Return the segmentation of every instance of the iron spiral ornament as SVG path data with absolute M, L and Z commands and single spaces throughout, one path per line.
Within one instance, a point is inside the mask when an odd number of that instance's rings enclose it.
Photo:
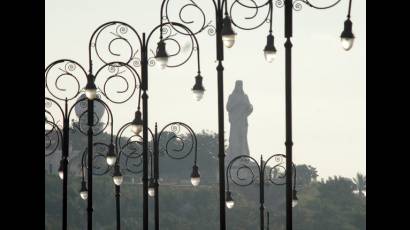
M 254 0 L 234 0 L 230 6 L 229 11 L 233 25 L 243 30 L 253 30 L 258 28 L 264 25 L 268 22 L 273 9 L 270 5 L 271 4 L 271 0 L 261 2 Z M 244 14 L 248 16 L 242 17 L 243 13 L 239 14 L 235 13 L 237 11 L 245 11 L 249 12 Z M 236 15 L 242 15 L 240 17 Z
M 130 67 L 135 68 L 141 66 L 141 53 L 146 47 L 143 47 L 143 43 L 141 37 L 137 31 L 127 23 L 116 21 L 112 21 L 102 25 L 95 30 L 90 40 L 89 48 L 90 56 L 90 63 L 96 64 L 92 60 L 91 56 L 96 56 L 102 66 L 112 63 L 124 63 Z M 197 50 L 198 44 L 194 37 L 193 33 L 188 28 L 181 24 L 169 21 L 167 21 L 153 28 L 148 36 L 147 43 L 145 46 L 156 47 L 156 44 L 149 45 L 151 39 L 149 38 L 155 33 L 163 41 L 167 43 L 167 51 L 169 54 L 170 60 L 167 67 L 177 67 L 186 63 L 192 56 L 195 50 Z M 149 49 L 151 55 L 147 57 L 149 66 L 154 66 L 156 63 L 155 58 L 155 52 L 153 49 Z M 189 49 L 184 49 L 185 45 L 183 44 L 189 44 Z M 186 36 L 179 36 L 182 34 Z
M 180 122 L 172 122 L 164 127 L 160 132 L 158 137 L 159 147 L 160 152 L 164 153 L 168 156 L 173 159 L 184 159 L 189 156 L 194 151 L 196 158 L 197 146 L 197 139 L 195 134 L 191 127 L 184 123 Z
M 181 66 L 188 62 L 196 51 L 198 60 L 199 58 L 199 52 L 198 43 L 193 32 L 189 29 L 181 24 L 173 22 L 165 22 L 156 27 L 152 31 L 150 35 L 151 36 L 155 33 L 157 37 L 162 37 L 162 41 L 166 43 L 169 60 L 167 67 L 174 68 Z M 154 57 L 155 55 L 155 49 L 150 49 L 151 56 L 148 58 L 150 66 L 155 66 L 155 61 Z M 156 47 L 156 44 L 151 44 L 150 47 Z
M 143 155 L 143 149 L 142 136 L 136 134 L 132 132 L 132 128 L 131 127 L 132 123 L 130 122 L 125 124 L 118 130 L 117 135 L 115 140 L 115 144 L 117 155 L 119 161 L 120 167 L 121 172 L 125 174 L 140 174 L 142 171 L 143 163 L 142 159 Z M 152 148 L 147 151 L 152 152 Z
M 242 187 L 248 186 L 254 183 L 260 171 L 260 167 L 257 161 L 252 157 L 246 155 L 242 155 L 235 158 L 230 162 L 227 168 L 227 178 L 228 178 L 235 184 Z
M 113 126 L 113 117 L 112 112 L 109 107 L 105 102 L 98 98 L 94 100 L 94 115 L 92 128 L 93 130 L 93 136 L 97 136 L 101 134 L 109 128 L 111 128 L 111 133 Z M 88 104 L 87 99 L 84 94 L 79 98 L 72 108 L 73 110 L 74 108 L 78 119 L 72 119 L 72 123 L 73 129 L 78 131 L 87 137 L 88 127 L 89 129 L 88 120 Z M 72 110 L 70 110 L 71 115 Z M 108 114 L 105 116 L 103 115 Z
M 214 36 L 216 32 L 216 29 L 213 21 L 207 18 L 205 12 L 198 3 L 201 1 L 185 0 L 181 1 L 169 0 L 165 0 L 162 4 L 161 9 L 162 19 L 168 22 L 173 22 L 171 21 L 179 22 L 191 28 L 193 34 L 196 35 L 204 31 L 207 31 L 207 35 Z M 181 34 L 186 35 L 191 35 L 186 31 L 176 27 L 173 27 L 174 30 Z M 173 13 L 169 10 L 175 8 L 179 9 L 176 14 L 172 14 Z M 199 18 L 194 19 L 194 15 Z
M 261 183 L 260 179 L 262 174 L 265 181 L 263 182 L 269 182 L 276 185 L 282 185 L 286 184 L 286 175 L 287 171 L 286 164 L 286 156 L 282 154 L 275 154 L 271 156 L 265 161 L 262 161 L 262 164 L 260 163 L 254 158 L 248 155 L 241 155 L 234 158 L 229 162 L 227 167 L 226 178 L 227 182 L 231 181 L 238 186 L 244 187 L 249 186 L 253 184 L 258 181 Z M 294 177 L 296 178 L 296 169 L 294 163 L 292 168 Z M 229 182 L 228 185 L 228 191 L 229 189 Z
M 106 162 L 106 157 L 109 147 L 109 145 L 103 142 L 97 142 L 93 144 L 93 161 L 92 166 L 93 164 L 93 169 L 92 171 L 93 175 L 99 176 L 106 175 L 113 167 L 109 166 Z M 82 170 L 88 169 L 88 158 L 87 156 L 88 150 L 89 149 L 85 148 L 82 155 Z
M 45 127 L 45 157 L 51 156 L 54 153 L 60 148 L 61 148 L 62 136 L 62 131 L 53 121 L 47 120 L 45 122 L 46 129 Z
M 67 59 L 62 59 L 54 62 L 47 66 L 45 70 L 45 88 L 48 93 L 58 100 L 62 101 L 66 99 L 70 101 L 74 99 L 81 93 L 87 82 L 87 74 L 84 68 L 80 64 L 75 61 Z M 69 85 L 72 87 L 64 87 Z
M 99 93 L 105 98 L 112 103 L 116 104 L 120 104 L 124 103 L 128 101 L 134 96 L 136 92 L 139 92 L 141 84 L 141 79 L 138 73 L 133 66 L 123 62 L 112 62 L 104 65 L 96 72 L 95 77 L 95 83 L 98 87 Z
M 61 148 L 61 144 L 63 139 L 62 130 L 62 125 L 64 117 L 64 113 L 58 102 L 50 98 L 45 97 L 45 157 L 51 156 L 54 153 Z
M 138 46 L 141 42 L 139 35 L 132 27 L 125 23 L 116 21 L 112 21 L 104 24 L 97 28 L 94 32 L 90 40 L 90 55 L 95 54 L 99 61 L 106 65 L 113 62 L 120 62 L 125 63 L 131 65 L 138 66 L 138 62 L 137 55 L 140 50 Z

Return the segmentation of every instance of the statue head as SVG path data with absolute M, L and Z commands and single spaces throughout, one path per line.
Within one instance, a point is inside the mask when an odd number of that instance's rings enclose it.
M 233 94 L 234 93 L 242 93 L 242 94 L 244 93 L 243 88 L 243 82 L 242 80 L 238 80 L 235 82 L 235 86 Z

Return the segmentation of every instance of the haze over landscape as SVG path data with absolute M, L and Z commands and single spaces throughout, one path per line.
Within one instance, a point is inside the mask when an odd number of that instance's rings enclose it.
M 353 31 L 356 37 L 354 46 L 348 53 L 342 49 L 340 43 L 340 35 L 346 15 L 348 1 L 344 1 L 338 6 L 329 10 L 320 11 L 304 6 L 302 10 L 294 13 L 293 64 L 293 116 L 294 160 L 296 164 L 306 164 L 316 166 L 320 177 L 339 175 L 352 178 L 358 172 L 366 173 L 366 29 L 366 1 L 353 1 L 352 11 Z M 277 59 L 272 63 L 267 63 L 262 55 L 268 32 L 268 24 L 254 31 L 235 30 L 238 34 L 235 46 L 230 49 L 225 49 L 225 90 L 224 95 L 226 104 L 229 95 L 232 91 L 236 80 L 243 80 L 245 92 L 249 97 L 254 109 L 248 120 L 249 125 L 248 139 L 251 155 L 257 157 L 261 154 L 285 153 L 285 104 L 283 16 L 283 9 L 275 7 L 273 23 L 276 47 L 278 51 Z M 159 23 L 159 9 L 161 1 L 126 0 L 115 1 L 103 0 L 76 0 L 66 1 L 46 0 L 45 19 L 45 66 L 58 59 L 67 58 L 79 61 L 87 70 L 88 64 L 88 40 L 95 29 L 103 23 L 114 20 L 126 22 L 132 26 L 139 32 L 148 32 Z M 150 127 L 156 122 L 161 126 L 173 121 L 181 121 L 190 125 L 198 134 L 203 130 L 213 133 L 217 133 L 217 86 L 215 54 L 215 37 L 202 32 L 198 37 L 201 54 L 201 68 L 206 90 L 204 97 L 200 102 L 195 101 L 191 91 L 196 73 L 195 57 L 182 67 L 162 70 L 156 66 L 150 68 L 149 99 Z M 136 109 L 136 99 L 125 105 L 113 105 L 115 125 L 115 131 L 125 123 L 131 120 Z M 214 21 L 212 4 L 200 1 L 208 15 L 208 20 Z M 229 125 L 227 112 L 225 115 L 225 139 L 229 138 Z M 187 18 L 198 19 L 196 11 L 187 11 Z

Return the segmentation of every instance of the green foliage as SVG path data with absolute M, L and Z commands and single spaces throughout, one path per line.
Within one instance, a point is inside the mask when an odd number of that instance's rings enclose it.
M 190 185 L 189 178 L 192 168 L 192 156 L 182 160 L 172 160 L 165 156 L 160 158 L 160 177 L 164 178 L 160 183 L 159 198 L 160 202 L 160 224 L 161 230 L 207 230 L 219 228 L 219 187 L 217 183 L 217 135 L 202 133 L 198 135 L 198 162 L 201 173 L 201 185 L 195 189 Z M 327 180 L 317 181 L 318 173 L 314 167 L 307 165 L 296 165 L 299 203 L 293 210 L 294 216 L 294 230 L 366 230 L 366 199 L 364 195 L 356 194 L 353 191 L 360 190 L 365 191 L 365 176 L 358 176 L 353 180 L 341 177 L 328 178 Z M 230 185 L 235 205 L 234 209 L 227 209 L 227 221 L 228 229 L 241 230 L 252 230 L 259 229 L 259 182 L 246 188 Z M 115 205 L 114 186 L 110 175 L 93 177 L 93 198 L 94 208 L 93 219 L 94 229 L 104 230 L 115 229 Z M 134 175 L 135 184 L 125 183 L 121 186 L 121 228 L 125 230 L 130 229 L 139 229 L 142 224 L 142 186 L 140 182 L 141 175 Z M 62 187 L 62 182 L 57 175 L 45 175 L 45 220 L 46 230 L 61 229 Z M 68 207 L 68 221 L 70 230 L 86 229 L 86 201 L 81 199 L 79 193 L 81 179 L 69 174 Z M 285 229 L 285 186 L 279 186 L 266 183 L 265 190 L 265 210 L 270 213 L 270 229 Z M 153 199 L 149 198 L 149 209 L 150 229 L 153 228 Z M 73 143 L 86 144 L 73 139 Z

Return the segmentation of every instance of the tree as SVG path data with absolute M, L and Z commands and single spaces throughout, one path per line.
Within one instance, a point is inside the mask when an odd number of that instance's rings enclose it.
M 364 195 L 363 191 L 366 191 L 366 176 L 360 173 L 357 173 L 356 177 L 352 179 L 355 184 L 358 192 L 358 194 L 360 197 L 364 197 Z

